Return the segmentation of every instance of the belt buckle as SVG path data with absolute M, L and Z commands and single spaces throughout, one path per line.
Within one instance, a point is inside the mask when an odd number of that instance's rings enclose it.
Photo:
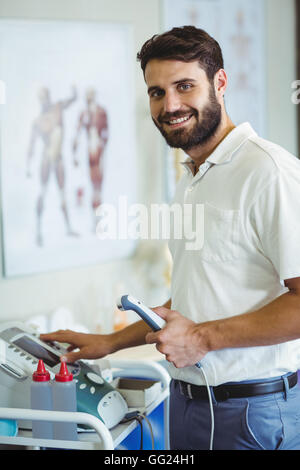
M 185 394 L 184 395 L 184 390 L 183 383 L 181 381 L 177 381 L 179 382 L 179 388 L 180 394 L 184 396 Z
M 189 398 L 192 399 L 193 399 L 193 397 L 191 389 L 191 385 L 189 382 L 187 385 L 187 393 Z
M 192 387 L 191 384 L 187 383 L 182 383 L 184 382 L 179 381 L 179 386 L 180 392 L 183 396 L 187 396 L 188 398 L 193 399 L 193 397 L 191 387 Z

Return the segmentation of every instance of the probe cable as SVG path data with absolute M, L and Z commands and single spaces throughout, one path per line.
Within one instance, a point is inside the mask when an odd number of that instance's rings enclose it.
M 200 362 L 199 362 L 195 364 L 196 366 L 200 371 L 201 372 L 205 382 L 208 394 L 209 403 L 211 420 L 211 426 L 210 441 L 209 450 L 213 450 L 214 429 L 214 415 L 212 399 L 211 392 L 207 377 L 205 371 Z
M 152 426 L 150 421 L 146 416 L 145 414 L 141 413 L 138 411 L 133 411 L 135 412 L 130 412 L 126 414 L 121 423 L 127 423 L 125 422 L 136 420 L 140 426 L 141 434 L 140 446 L 140 450 L 143 450 L 143 419 L 146 421 L 149 427 L 151 438 L 152 450 L 154 450 L 154 438 Z

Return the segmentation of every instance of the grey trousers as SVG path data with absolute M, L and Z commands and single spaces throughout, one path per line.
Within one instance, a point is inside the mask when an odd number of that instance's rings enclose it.
M 300 388 L 298 384 L 290 390 L 285 379 L 286 388 L 285 392 L 240 399 L 231 399 L 221 402 L 217 402 L 212 394 L 215 428 L 213 450 L 300 450 Z M 209 450 L 211 423 L 210 410 L 208 400 L 192 399 L 182 395 L 178 381 L 172 379 L 170 393 L 170 446 L 172 450 Z

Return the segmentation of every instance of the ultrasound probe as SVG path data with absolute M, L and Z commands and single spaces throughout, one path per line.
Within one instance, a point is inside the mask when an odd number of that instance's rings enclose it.
M 134 311 L 150 326 L 152 330 L 156 332 L 160 330 L 164 327 L 166 323 L 161 317 L 148 307 L 134 297 L 130 295 L 124 295 L 117 301 L 117 306 L 119 310 L 130 310 Z M 211 429 L 210 446 L 210 450 L 214 449 L 213 448 L 214 424 L 214 418 L 213 407 L 210 388 L 208 382 L 205 372 L 200 362 L 197 362 L 195 365 L 201 372 L 207 387 L 210 408 L 211 418 Z

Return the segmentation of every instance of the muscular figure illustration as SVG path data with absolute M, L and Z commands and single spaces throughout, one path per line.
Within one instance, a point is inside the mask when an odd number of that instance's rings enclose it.
M 101 203 L 101 193 L 103 177 L 103 155 L 108 139 L 108 132 L 107 113 L 96 101 L 96 92 L 93 88 L 89 88 L 86 93 L 86 101 L 87 105 L 86 109 L 81 112 L 79 119 L 77 130 L 73 145 L 74 159 L 74 164 L 78 166 L 78 161 L 76 157 L 79 136 L 82 128 L 85 128 L 87 133 L 88 153 L 89 168 L 93 194 L 91 204 L 93 211 L 93 229 L 96 223 L 95 216 L 95 210 Z
M 55 173 L 57 183 L 60 194 L 61 202 L 61 207 L 66 225 L 67 234 L 71 236 L 78 235 L 71 229 L 67 207 L 65 197 L 65 174 L 62 153 L 63 131 L 63 111 L 73 103 L 77 97 L 76 89 L 73 88 L 71 98 L 53 103 L 52 104 L 49 91 L 46 87 L 39 90 L 38 95 L 41 107 L 41 113 L 33 122 L 30 142 L 27 160 L 27 176 L 31 177 L 31 163 L 34 152 L 35 143 L 38 138 L 42 139 L 44 146 L 42 157 L 40 172 L 41 188 L 37 203 L 37 230 L 36 241 L 38 245 L 43 246 L 43 239 L 41 227 L 41 221 L 44 208 L 44 201 L 46 194 L 47 187 L 51 173 Z
M 256 90 L 252 88 L 253 80 L 249 81 L 249 73 L 256 68 L 253 52 L 253 40 L 250 34 L 247 34 L 246 27 L 246 17 L 243 9 L 238 9 L 235 20 L 236 26 L 236 31 L 230 36 L 230 40 L 233 52 L 236 57 L 235 63 L 239 65 L 236 72 L 236 90 L 243 91 L 253 92 L 253 98 L 255 103 Z

